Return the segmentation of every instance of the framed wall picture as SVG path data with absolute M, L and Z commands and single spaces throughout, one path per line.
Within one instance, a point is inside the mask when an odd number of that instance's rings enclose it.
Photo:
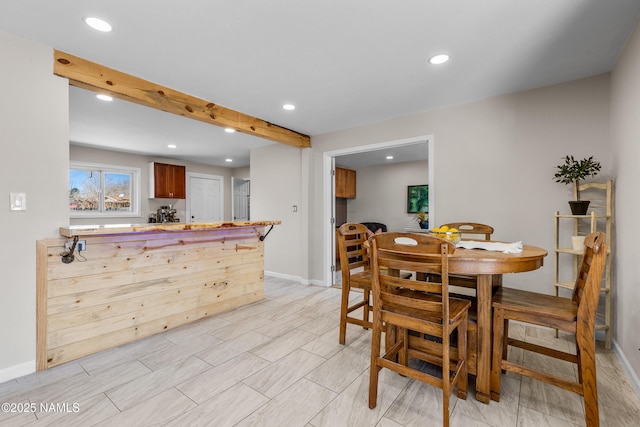
M 407 192 L 407 213 L 429 212 L 429 206 L 428 185 L 409 185 Z

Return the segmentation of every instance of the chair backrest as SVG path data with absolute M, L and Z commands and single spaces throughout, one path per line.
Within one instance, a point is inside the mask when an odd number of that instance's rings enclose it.
M 586 236 L 585 241 L 585 248 L 580 267 L 575 283 L 572 299 L 578 304 L 578 329 L 584 328 L 586 334 L 593 336 L 596 312 L 599 298 L 602 277 L 604 270 L 607 252 L 606 237 L 604 233 L 600 232 L 594 232 Z
M 448 275 L 448 263 L 449 255 L 455 251 L 455 246 L 452 242 L 425 234 L 413 233 L 397 233 L 393 232 L 376 235 L 371 238 L 372 269 L 374 273 L 372 282 L 374 311 L 378 309 L 384 311 L 387 306 L 401 306 L 416 310 L 425 310 L 433 312 L 440 311 L 445 319 L 449 318 Z M 439 281 L 424 281 L 407 279 L 396 275 L 380 273 L 381 267 L 386 267 L 390 271 L 407 271 L 416 273 L 415 278 L 420 273 L 437 275 Z M 411 291 L 418 291 L 441 295 L 441 298 L 412 298 Z M 443 328 L 448 331 L 448 322 L 444 322 Z
M 352 270 L 362 267 L 367 271 L 370 267 L 368 252 L 363 244 L 367 239 L 367 227 L 361 224 L 353 223 L 344 223 L 338 230 L 338 248 L 343 281 L 348 280 Z
M 494 230 L 492 226 L 487 225 L 478 223 L 466 222 L 457 222 L 444 224 L 442 225 L 450 228 L 454 228 L 458 229 L 462 235 L 474 234 L 472 235 L 484 235 L 485 240 L 490 240 Z

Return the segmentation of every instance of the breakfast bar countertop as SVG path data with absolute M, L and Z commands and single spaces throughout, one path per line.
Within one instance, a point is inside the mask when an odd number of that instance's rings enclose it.
M 281 220 L 266 220 L 262 221 L 227 221 L 200 223 L 153 223 L 131 224 L 114 224 L 92 225 L 79 225 L 60 227 L 60 235 L 66 237 L 94 235 L 119 234 L 144 233 L 162 231 L 199 231 L 245 227 L 275 225 L 281 224 Z

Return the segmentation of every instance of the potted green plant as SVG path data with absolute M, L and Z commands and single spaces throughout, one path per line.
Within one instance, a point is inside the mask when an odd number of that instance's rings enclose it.
M 590 201 L 586 201 L 580 200 L 580 196 L 579 185 L 581 180 L 597 175 L 601 168 L 601 164 L 592 157 L 577 160 L 572 156 L 566 155 L 563 163 L 557 166 L 557 171 L 554 176 L 556 182 L 562 183 L 567 185 L 575 183 L 576 188 L 576 201 L 568 201 L 573 215 L 585 215 L 587 211 Z
M 429 228 L 428 219 L 428 213 L 422 211 L 417 213 L 414 217 L 414 220 L 418 223 L 421 229 L 427 229 Z

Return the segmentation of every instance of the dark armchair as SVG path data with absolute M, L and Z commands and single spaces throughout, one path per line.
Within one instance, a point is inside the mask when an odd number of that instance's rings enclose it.
M 381 232 L 387 232 L 387 227 L 385 224 L 376 222 L 362 222 L 361 224 L 365 225 L 372 233 L 376 233 L 376 231 L 381 230 Z

